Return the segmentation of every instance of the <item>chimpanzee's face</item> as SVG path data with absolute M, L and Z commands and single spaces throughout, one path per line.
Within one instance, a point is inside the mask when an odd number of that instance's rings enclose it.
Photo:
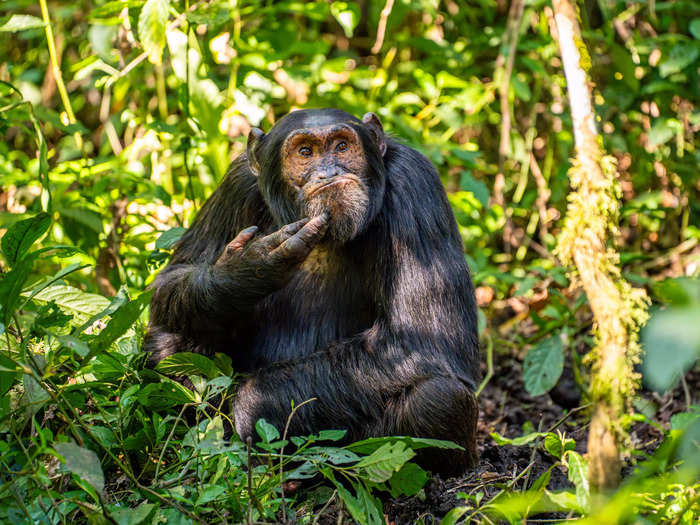
M 327 213 L 329 217 L 328 238 L 333 241 L 343 243 L 355 238 L 377 214 L 383 200 L 385 177 L 382 156 L 386 149 L 381 126 L 376 116 L 368 114 L 363 122 L 340 110 L 302 110 L 288 115 L 275 125 L 268 135 L 258 134 L 249 139 L 249 159 L 253 159 L 252 170 L 259 175 L 259 186 L 274 216 L 282 223 Z
M 338 124 L 324 127 L 299 129 L 289 134 L 282 147 L 282 175 L 287 183 L 298 189 L 297 193 L 308 216 L 312 217 L 327 212 L 329 216 L 329 236 L 334 240 L 343 242 L 352 239 L 359 231 L 365 221 L 370 199 L 368 185 L 366 181 L 367 167 L 367 160 L 357 132 L 349 124 Z

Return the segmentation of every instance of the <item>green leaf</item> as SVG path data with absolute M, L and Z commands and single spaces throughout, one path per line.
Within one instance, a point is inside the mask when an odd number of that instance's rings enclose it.
M 100 461 L 96 453 L 91 450 L 79 446 L 71 442 L 69 443 L 56 443 L 53 447 L 62 458 L 67 469 L 91 485 L 97 492 L 101 494 L 104 488 L 104 477 Z
M 664 391 L 672 387 L 678 380 L 681 374 L 690 368 L 700 357 L 700 306 L 670 308 L 654 313 L 642 332 L 642 341 L 645 352 L 642 368 L 645 382 L 658 391 Z
M 484 208 L 488 208 L 489 197 L 490 195 L 488 187 L 484 182 L 476 179 L 467 171 L 463 171 L 461 175 L 460 190 L 472 192 L 474 196 L 481 204 Z
M 526 102 L 530 100 L 532 96 L 530 89 L 526 82 L 523 81 L 516 76 L 512 76 L 511 79 L 511 84 L 514 93 L 516 97 Z
M 427 438 L 419 438 L 404 436 L 392 436 L 388 437 L 384 437 L 370 438 L 356 442 L 346 446 L 345 448 L 359 454 L 371 454 L 383 446 L 388 443 L 402 442 L 408 447 L 413 450 L 432 447 L 443 449 L 448 449 L 465 450 L 461 446 L 450 441 Z
M 32 266 L 24 262 L 4 274 L 0 274 L 0 306 L 2 309 L 0 310 L 2 322 L 5 326 L 8 325 L 14 313 L 17 301 L 18 301 L 21 291 L 25 284 L 29 276 Z
M 42 212 L 33 217 L 17 222 L 11 226 L 2 238 L 1 244 L 2 250 L 10 265 L 12 266 L 22 259 L 34 242 L 42 236 L 48 229 L 51 223 L 51 217 L 46 213 Z
M 155 369 L 161 373 L 173 376 L 179 376 L 198 375 L 211 379 L 223 375 L 212 360 L 203 355 L 189 352 L 181 352 L 164 358 L 156 365 Z
M 368 456 L 359 461 L 353 468 L 363 469 L 369 480 L 376 483 L 387 481 L 396 472 L 409 460 L 415 455 L 415 452 L 406 446 L 403 442 L 387 443 Z
M 667 77 L 682 70 L 695 61 L 700 53 L 700 48 L 696 42 L 685 42 L 674 45 L 667 56 L 662 59 L 659 65 L 659 72 L 662 77 Z
M 167 378 L 163 378 L 162 383 L 152 383 L 147 385 L 139 390 L 136 396 L 138 400 L 143 406 L 156 410 L 160 410 L 174 406 L 195 401 L 195 398 L 191 391 L 178 383 Z
M 449 511 L 441 521 L 441 525 L 455 525 L 462 516 L 468 512 L 471 508 L 462 506 L 460 507 L 456 507 Z
M 543 395 L 555 386 L 563 370 L 564 356 L 562 339 L 560 333 L 542 341 L 528 352 L 523 363 L 523 378 L 527 392 L 533 396 Z
M 354 30 L 359 21 L 361 13 L 358 5 L 353 2 L 332 2 L 330 9 L 331 13 L 343 29 L 347 38 L 352 37 Z
M 55 274 L 32 289 L 25 302 L 26 303 L 47 287 L 62 279 L 67 275 L 76 271 L 89 267 L 91 265 L 85 264 L 75 263 L 60 270 Z
M 534 432 L 530 433 L 514 438 L 507 438 L 497 433 L 493 432 L 490 435 L 498 445 L 506 445 L 521 446 L 529 443 L 539 438 L 544 437 L 548 434 L 544 432 Z
M 56 339 L 60 342 L 62 346 L 66 347 L 72 350 L 76 353 L 81 357 L 87 356 L 90 352 L 90 348 L 85 342 L 78 338 L 73 336 L 67 335 L 55 335 Z
M 654 147 L 664 144 L 673 138 L 675 134 L 672 128 L 668 126 L 666 120 L 657 120 L 648 132 L 648 142 L 649 146 Z
M 272 425 L 265 420 L 266 419 L 261 418 L 255 423 L 256 431 L 265 443 L 269 443 L 279 438 L 280 436 L 279 431 Z
M 201 492 L 195 503 L 195 506 L 200 506 L 210 502 L 217 498 L 227 490 L 224 486 L 216 485 L 213 486 L 208 486 L 205 490 Z
M 188 229 L 181 227 L 175 227 L 162 233 L 157 239 L 155 244 L 155 248 L 161 250 L 166 250 L 171 248 L 182 236 Z
M 166 29 L 169 16 L 169 10 L 170 4 L 169 0 L 146 0 L 139 17 L 138 26 L 138 31 L 139 39 L 148 55 L 148 60 L 155 65 L 160 65 L 162 61 L 162 56 L 166 41 Z
M 44 27 L 44 23 L 40 18 L 30 15 L 22 15 L 14 14 L 6 21 L 0 25 L 0 32 L 16 32 L 29 29 Z
M 700 18 L 695 18 L 690 22 L 689 26 L 689 30 L 695 39 L 699 39 L 700 41 Z
M 548 433 L 545 438 L 544 443 L 545 450 L 553 456 L 560 459 L 565 452 L 570 450 L 574 450 L 576 444 L 574 440 L 567 438 L 560 434 Z
M 153 291 L 147 291 L 140 294 L 139 297 L 133 300 L 121 307 L 113 314 L 111 319 L 107 325 L 91 342 L 91 346 L 95 352 L 103 351 L 128 331 L 140 316 L 143 310 L 150 300 Z
M 392 497 L 398 497 L 401 495 L 412 496 L 418 493 L 424 486 L 428 478 L 427 473 L 420 467 L 414 463 L 406 463 L 399 471 L 394 473 L 389 480 L 389 484 L 391 488 L 391 493 Z
M 568 477 L 575 487 L 576 496 L 579 506 L 587 512 L 590 508 L 590 490 L 588 480 L 588 465 L 578 453 L 573 451 L 569 451 L 565 453 L 564 459 L 568 469 Z
M 45 303 L 53 302 L 63 310 L 73 315 L 79 322 L 84 323 L 92 316 L 102 311 L 110 304 L 109 300 L 102 296 L 85 292 L 79 289 L 66 285 L 51 285 L 35 295 L 34 301 Z
M 111 511 L 111 515 L 119 525 L 140 525 L 146 522 L 147 519 L 156 507 L 156 505 L 151 503 L 143 503 L 135 508 L 121 508 Z

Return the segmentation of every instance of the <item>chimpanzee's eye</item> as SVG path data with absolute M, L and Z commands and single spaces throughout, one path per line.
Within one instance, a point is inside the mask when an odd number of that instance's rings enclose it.
M 304 146 L 299 149 L 299 154 L 305 157 L 310 157 L 312 154 L 312 150 L 311 148 L 307 146 Z
M 342 152 L 346 150 L 347 150 L 348 146 L 346 142 L 344 141 L 340 141 L 336 146 L 335 150 L 338 152 Z

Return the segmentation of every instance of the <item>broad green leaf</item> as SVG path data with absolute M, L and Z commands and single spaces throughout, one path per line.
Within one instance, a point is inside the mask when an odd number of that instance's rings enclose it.
M 469 171 L 463 171 L 461 175 L 460 186 L 460 190 L 471 192 L 474 196 L 486 210 L 488 207 L 490 193 L 487 185 L 483 182 L 474 178 Z
M 199 375 L 211 379 L 223 375 L 212 360 L 203 355 L 189 352 L 182 352 L 166 357 L 156 365 L 156 370 L 162 373 L 173 376 L 178 376 Z
M 279 431 L 275 427 L 269 423 L 264 419 L 260 419 L 255 423 L 256 431 L 266 444 L 276 440 L 280 437 Z
M 66 285 L 51 285 L 35 295 L 34 301 L 45 303 L 53 302 L 63 310 L 73 315 L 79 322 L 84 323 L 92 316 L 102 311 L 110 304 L 109 300 L 100 295 L 85 292 L 79 289 Z
M 60 280 L 71 273 L 91 266 L 87 264 L 82 265 L 79 263 L 74 263 L 60 270 L 55 274 L 32 289 L 25 302 L 26 303 L 43 290 Z
M 568 451 L 563 457 L 568 469 L 568 477 L 575 487 L 577 501 L 580 507 L 586 511 L 590 508 L 590 490 L 588 480 L 588 465 L 580 455 L 574 451 Z
M 359 6 L 354 2 L 333 2 L 330 7 L 331 13 L 343 29 L 347 38 L 352 37 L 354 30 L 360 19 L 361 14 Z
M 543 395 L 555 386 L 563 370 L 564 356 L 562 339 L 560 333 L 542 341 L 528 352 L 523 363 L 523 377 L 526 389 L 529 394 L 533 396 Z
M 134 508 L 119 508 L 111 511 L 111 514 L 119 525 L 141 525 L 147 522 L 147 519 L 156 507 L 156 505 L 152 503 L 144 503 Z
M 318 440 L 325 441 L 325 440 L 330 441 L 337 441 L 341 439 L 346 436 L 347 430 L 321 430 L 318 435 Z
M 124 287 L 121 287 L 106 308 L 95 314 L 86 321 L 78 328 L 78 332 L 82 332 L 104 317 L 112 314 L 129 301 L 128 293 Z
M 642 341 L 645 352 L 642 368 L 645 382 L 657 391 L 664 391 L 672 387 L 678 380 L 681 374 L 690 368 L 700 357 L 700 305 L 691 307 L 677 307 L 655 312 L 642 331 Z
M 409 449 L 416 450 L 431 447 L 443 449 L 448 449 L 465 450 L 461 446 L 450 441 L 427 438 L 419 438 L 404 436 L 393 436 L 389 437 L 384 437 L 370 438 L 356 442 L 346 446 L 345 448 L 359 454 L 371 454 L 387 443 L 403 442 Z
M 675 134 L 672 128 L 668 126 L 666 120 L 659 120 L 654 123 L 648 133 L 648 145 L 654 147 L 664 144 L 673 138 Z
M 162 383 L 151 383 L 140 389 L 136 395 L 139 402 L 144 406 L 155 410 L 159 410 L 182 404 L 197 401 L 193 393 L 186 388 L 175 381 L 164 378 Z
M 91 342 L 90 346 L 97 352 L 107 349 L 111 344 L 115 342 L 128 331 L 140 316 L 143 310 L 150 300 L 152 293 L 151 291 L 146 291 L 133 300 L 121 307 L 113 314 L 111 319 L 106 326 Z
M 175 227 L 162 233 L 157 239 L 155 244 L 155 248 L 165 250 L 170 249 L 182 236 L 188 229 L 181 227 Z
M 490 435 L 498 445 L 506 445 L 521 446 L 529 443 L 539 438 L 547 436 L 547 432 L 534 432 L 523 435 L 516 438 L 508 438 L 504 437 L 497 433 L 493 432 Z
M 394 473 L 389 480 L 389 484 L 391 488 L 392 497 L 398 497 L 401 495 L 412 496 L 418 493 L 424 486 L 428 478 L 427 473 L 420 467 L 414 463 L 406 463 L 399 471 Z
M 90 348 L 85 342 L 78 338 L 73 336 L 67 335 L 55 335 L 56 339 L 61 343 L 61 345 L 72 350 L 76 353 L 81 357 L 87 356 L 90 352 Z
M 353 468 L 364 470 L 369 480 L 373 482 L 385 482 L 409 460 L 415 455 L 415 452 L 406 446 L 402 441 L 393 443 L 387 443 L 368 456 L 360 460 Z
M 98 493 L 102 493 L 104 489 L 104 477 L 100 461 L 96 453 L 91 450 L 79 446 L 71 442 L 69 443 L 56 443 L 53 447 L 56 451 L 63 459 L 67 469 L 91 485 Z
M 0 274 L 0 312 L 3 325 L 7 326 L 12 318 L 21 292 L 30 274 L 31 266 L 26 261 L 24 261 L 5 274 Z
M 560 459 L 565 452 L 570 450 L 574 450 L 576 444 L 574 440 L 567 438 L 560 434 L 548 433 L 545 438 L 544 443 L 545 450 L 553 456 Z
M 148 60 L 155 65 L 161 64 L 163 51 L 166 41 L 166 30 L 169 14 L 169 10 L 170 4 L 169 0 L 146 0 L 139 16 L 138 27 L 138 31 L 139 39 L 148 55 Z
M 689 30 L 691 34 L 692 34 L 694 38 L 700 40 L 700 18 L 695 18 L 690 22 L 689 26 Z
M 31 15 L 16 14 L 0 24 L 0 32 L 16 32 L 28 29 L 40 28 L 44 26 L 44 22 L 39 18 Z
M 465 507 L 456 507 L 449 511 L 444 517 L 440 523 L 443 525 L 455 525 L 462 516 L 467 513 L 470 509 L 469 507 Z
M 46 213 L 42 212 L 33 217 L 18 222 L 12 225 L 7 231 L 2 238 L 1 244 L 3 253 L 11 266 L 12 266 L 22 259 L 34 242 L 42 236 L 48 229 L 51 223 L 51 217 Z
M 700 53 L 700 47 L 697 42 L 685 42 L 674 45 L 668 55 L 661 59 L 659 66 L 659 72 L 662 77 L 667 77 L 682 70 L 695 61 Z
M 206 488 L 200 493 L 195 503 L 195 506 L 200 506 L 213 501 L 226 491 L 226 487 L 219 485 L 213 485 Z

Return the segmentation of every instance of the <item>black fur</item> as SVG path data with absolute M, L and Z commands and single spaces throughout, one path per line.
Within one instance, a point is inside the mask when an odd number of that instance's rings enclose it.
M 151 308 L 151 324 L 145 347 L 154 363 L 176 351 L 223 352 L 232 357 L 235 370 L 251 374 L 239 389 L 235 410 L 236 428 L 243 439 L 253 434 L 256 419 L 263 417 L 281 430 L 290 412 L 290 403 L 318 398 L 298 411 L 291 423 L 291 434 L 306 434 L 332 428 L 347 428 L 351 440 L 380 435 L 407 435 L 448 439 L 461 444 L 467 452 L 434 453 L 422 456 L 430 468 L 447 473 L 462 471 L 476 462 L 475 434 L 478 411 L 473 393 L 479 377 L 476 305 L 457 226 L 436 170 L 423 154 L 386 137 L 387 150 L 382 159 L 375 135 L 357 119 L 340 110 L 304 110 L 286 116 L 256 144 L 252 153 L 259 162 L 259 178 L 252 175 L 245 153 L 234 162 L 226 179 L 208 200 L 178 246 L 169 265 L 157 277 Z M 347 121 L 359 132 L 371 169 L 371 219 L 359 235 L 342 246 L 325 242 L 315 260 L 304 264 L 282 288 L 271 292 L 231 278 L 230 273 L 212 266 L 226 246 L 243 228 L 256 224 L 262 236 L 302 217 L 280 175 L 280 147 L 287 134 L 296 129 Z

